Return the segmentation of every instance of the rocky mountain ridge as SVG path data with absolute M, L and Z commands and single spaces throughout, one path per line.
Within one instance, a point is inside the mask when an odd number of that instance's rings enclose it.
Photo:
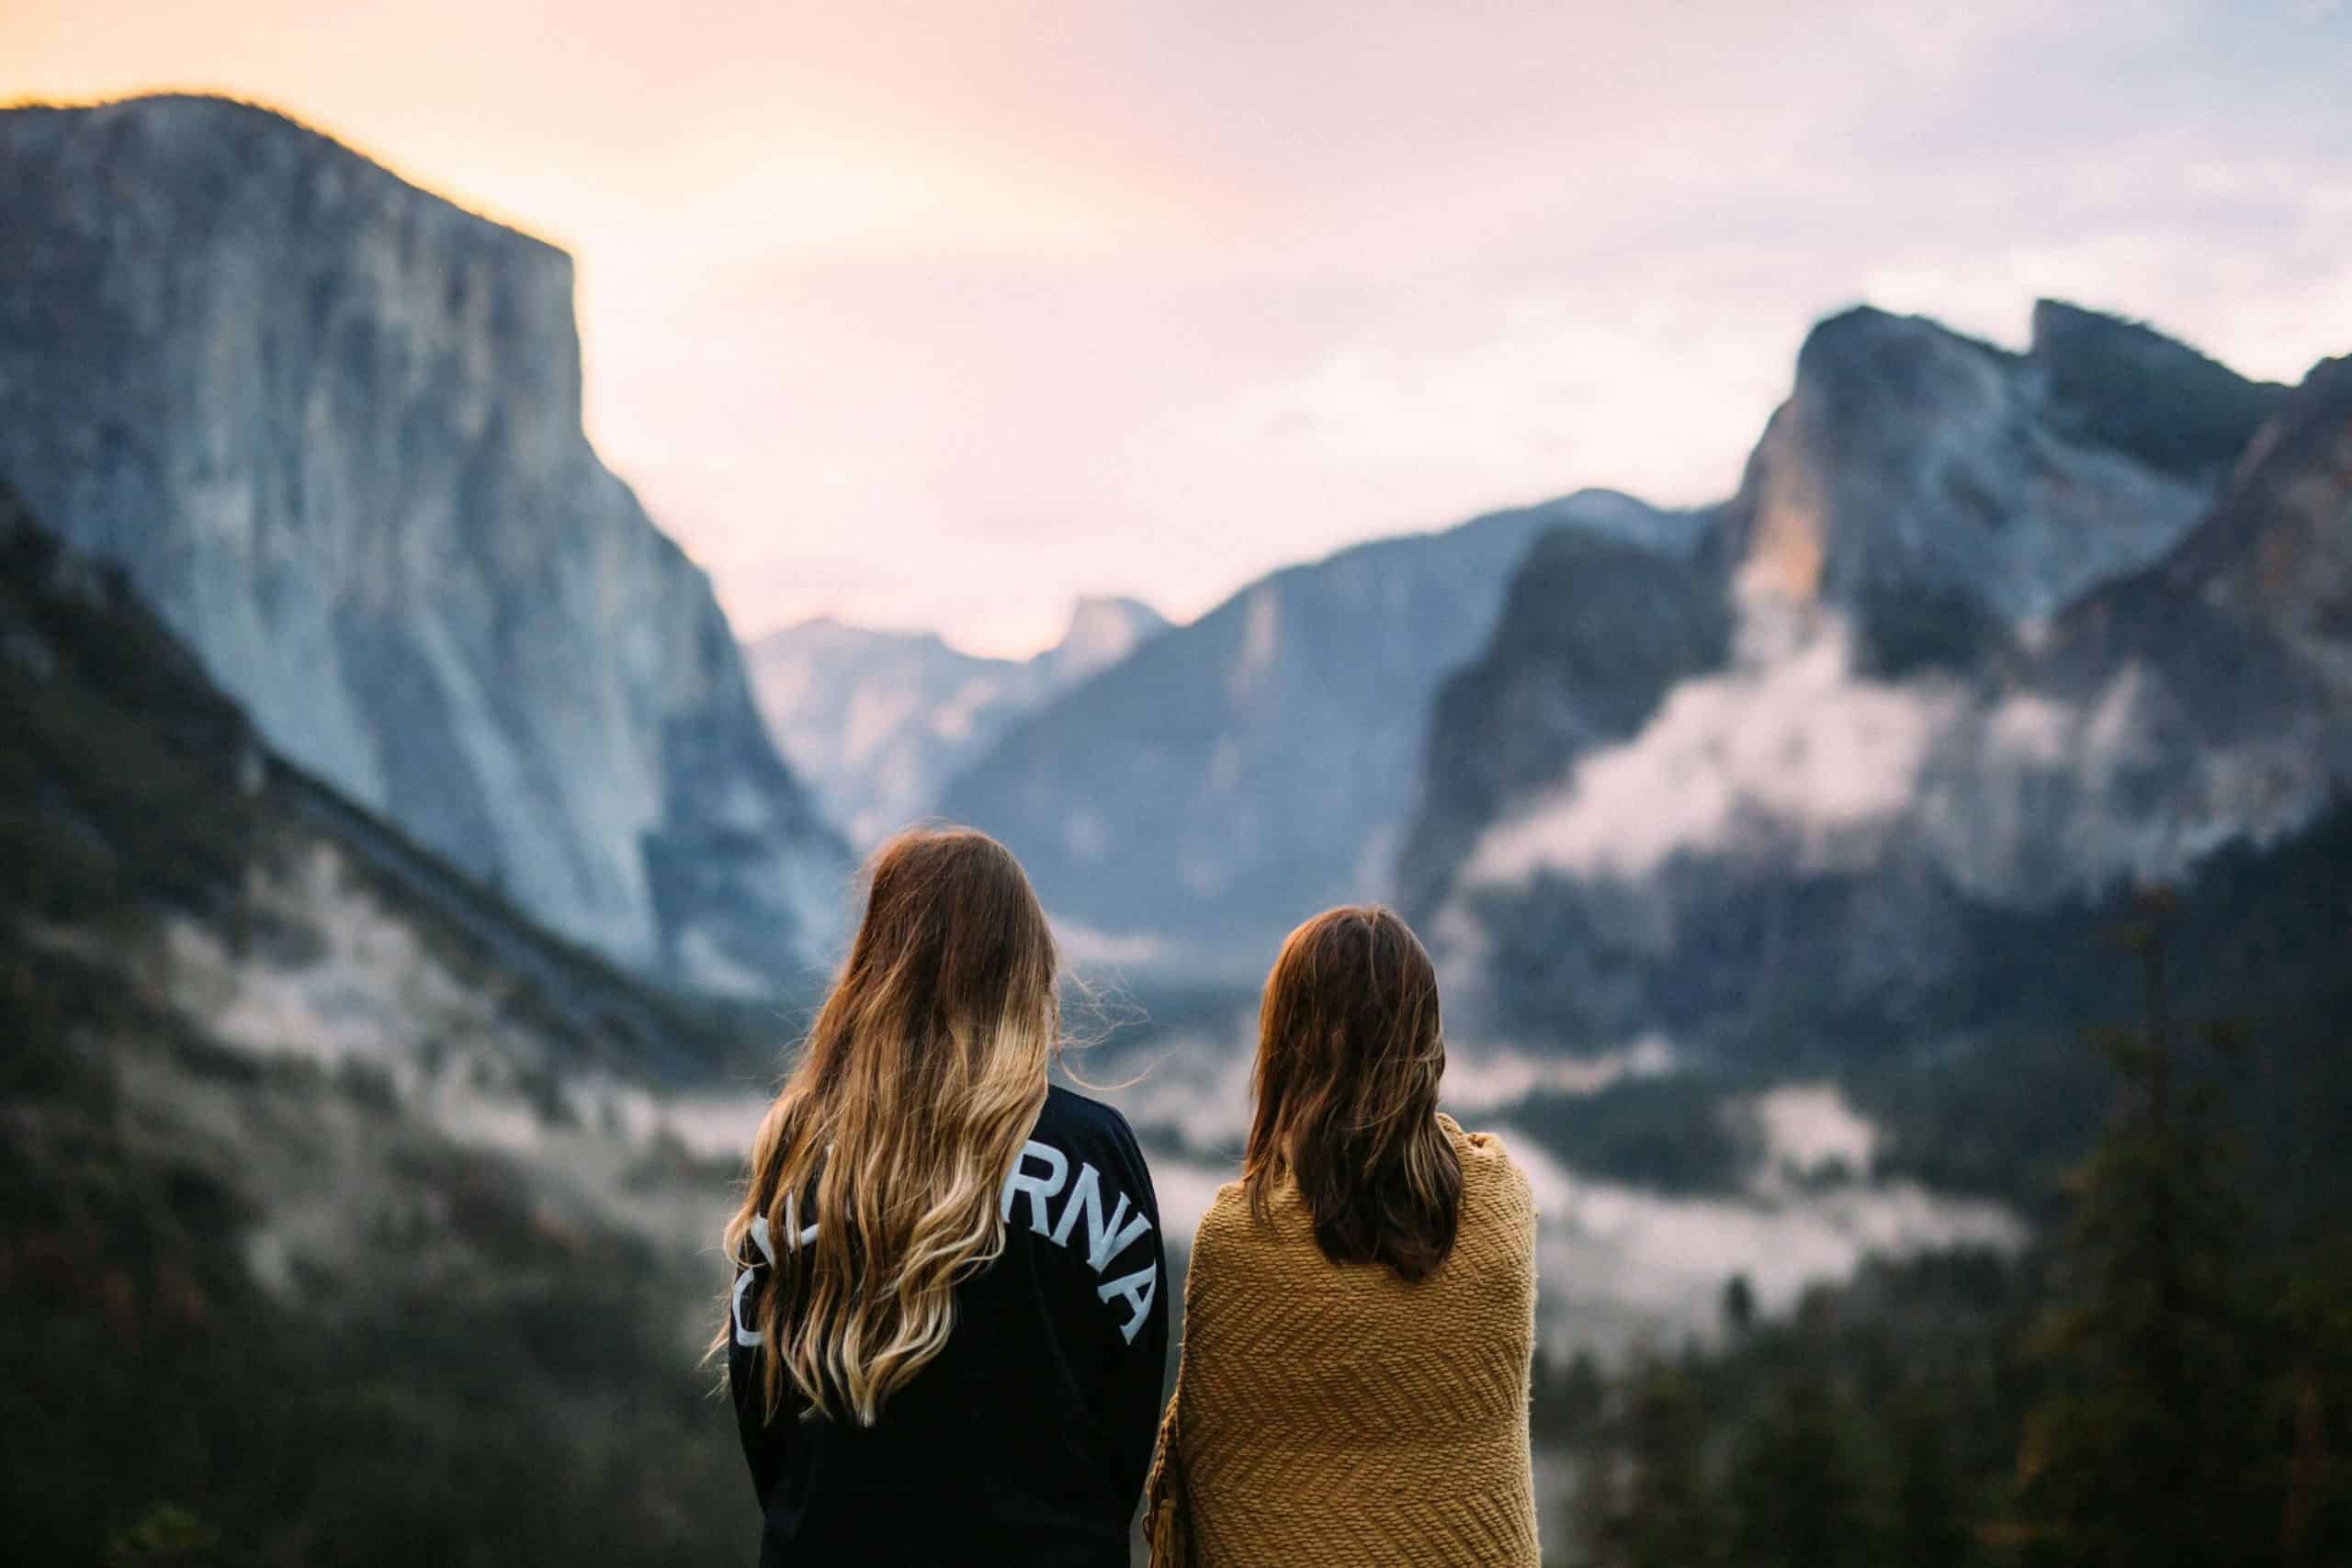
M 2044 300 L 2027 353 L 2010 354 L 1925 320 L 1858 308 L 1817 323 L 1802 346 L 1791 395 L 1770 419 L 1727 512 L 1723 548 L 1742 582 L 1789 600 L 1836 605 L 1856 624 L 1864 658 L 1876 665 L 1908 663 L 1919 638 L 1951 639 L 2048 616 L 2098 584 L 2155 561 L 2175 547 L 2211 502 L 2218 473 L 2242 450 L 2280 389 L 2258 387 L 2133 324 Z M 2177 376 L 2198 398 L 2176 406 L 2143 390 L 2148 375 Z M 2150 447 L 2175 452 L 2167 463 L 2148 460 Z
M 1928 1042 L 1965 1025 L 1991 944 L 2020 912 L 2095 897 L 2120 883 L 2187 876 L 2221 843 L 2273 841 L 2315 819 L 2352 780 L 2344 692 L 2346 555 L 2352 552 L 2352 405 L 2338 361 L 2291 390 L 2251 383 L 2135 324 L 2045 302 L 2029 354 L 2011 356 L 1925 323 L 1856 310 L 1820 324 L 1694 579 L 1652 589 L 1662 649 L 1690 597 L 1717 605 L 1732 631 L 1723 661 L 1687 657 L 1680 680 L 1595 680 L 1574 626 L 1597 613 L 1574 575 L 1524 568 L 1502 625 L 1454 690 L 1505 694 L 1438 713 L 1416 843 L 1457 846 L 1423 871 L 1424 917 L 1495 1028 L 1600 1048 L 1642 1032 L 1782 1055 Z M 1458 758 L 1512 758 L 1509 787 L 1476 778 Z M 1649 710 L 1595 737 L 1586 709 Z M 1564 693 L 1540 707 L 1509 700 L 1524 691 Z
M 1281 934 L 1314 909 L 1346 898 L 1391 896 L 1395 861 L 1409 813 L 1427 706 L 1442 678 L 1485 641 L 1510 576 L 1537 536 L 1557 526 L 1672 555 L 1687 552 L 1706 525 L 1702 516 L 1656 509 L 1616 492 L 1590 491 L 1527 509 L 1491 514 L 1443 531 L 1377 540 L 1263 577 L 1012 726 L 944 794 L 941 811 L 1000 836 L 1021 856 L 1079 957 L 1136 971 L 1161 969 L 1238 976 L 1260 973 Z
M 842 825 L 854 843 L 864 848 L 929 813 L 948 782 L 1019 717 L 1124 658 L 1167 624 L 1150 606 L 1134 599 L 1093 596 L 1076 604 L 1064 635 L 1054 646 L 1027 660 L 991 659 L 964 653 L 933 633 L 868 629 L 819 617 L 749 643 L 744 651 L 756 697 L 773 737 L 797 772 L 809 782 L 830 818 Z

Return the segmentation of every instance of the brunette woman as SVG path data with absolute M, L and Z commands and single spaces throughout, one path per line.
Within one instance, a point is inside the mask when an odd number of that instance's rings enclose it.
M 1223 1189 L 1200 1226 L 1189 1263 L 1179 1393 L 1164 1424 L 1146 1514 L 1154 1563 L 1190 1568 L 1397 1564 L 1536 1568 L 1538 1557 L 1527 1423 L 1535 1292 L 1535 1216 L 1528 1182 L 1492 1137 L 1466 1134 L 1436 1109 L 1444 1056 L 1435 975 L 1422 946 L 1398 917 L 1381 908 L 1347 908 L 1318 915 L 1287 938 L 1263 990 L 1254 1080 L 1255 1110 L 1240 1180 Z
M 1122 1568 L 1159 1412 L 1167 1317 L 1156 1201 L 1142 1156 L 1117 1112 L 1046 1082 L 1058 1041 L 1055 949 L 1046 918 L 1012 855 L 983 834 L 958 829 L 906 834 L 876 852 L 861 930 L 798 1060 L 756 1135 L 747 1193 L 725 1236 L 738 1272 L 723 1332 L 741 1438 L 763 1515 L 763 1565 L 1000 1563 L 1057 1568 Z

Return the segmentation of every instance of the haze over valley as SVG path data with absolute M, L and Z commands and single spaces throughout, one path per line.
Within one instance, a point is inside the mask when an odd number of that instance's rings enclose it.
M 0 322 L 0 453 L 37 525 L 123 572 L 275 752 L 500 899 L 654 984 L 762 999 L 767 1045 L 781 1045 L 840 939 L 854 846 L 936 817 L 1000 835 L 1029 866 L 1080 973 L 1129 998 L 1109 1055 L 1153 1064 L 1125 1099 L 1163 1151 L 1190 1161 L 1172 1214 L 1205 1199 L 1242 1130 L 1249 994 L 1281 933 L 1315 908 L 1355 897 L 1397 902 L 1441 957 L 1463 1079 L 1535 1063 L 1521 1093 L 1455 1092 L 1493 1120 L 1634 1081 L 1689 1082 L 1704 1115 L 1736 1120 L 1770 1088 L 2067 1017 L 2064 1005 L 1986 998 L 2014 925 L 2307 829 L 2331 808 L 2347 767 L 2346 377 L 2329 361 L 2297 389 L 2249 381 L 2146 327 L 2045 301 L 2023 353 L 1862 308 L 1817 325 L 1736 495 L 1680 511 L 1601 490 L 1354 548 L 1250 582 L 1197 621 L 1171 627 L 1136 600 L 1084 603 L 1062 644 L 1025 662 L 972 658 L 929 636 L 810 622 L 737 652 L 701 580 L 582 446 L 561 254 L 462 213 L 267 112 L 196 98 L 0 118 L 14 256 L 10 297 L 59 303 Z M 317 860 L 277 892 L 321 922 L 321 951 L 295 965 L 243 959 L 184 923 L 165 943 L 213 1029 L 243 1049 L 345 1063 L 345 1045 L 435 1105 L 405 1052 L 445 1032 L 402 1002 L 418 982 Z M 2012 1236 L 2009 1219 L 1869 1179 L 1865 1159 L 1824 1271 L 1849 1269 L 1865 1239 Z M 1813 1254 L 1774 1239 L 1776 1154 L 1753 1139 L 1716 1185 L 1737 1212 L 1718 1273 Z M 1639 1262 L 1582 1269 L 1563 1322 L 1634 1329 L 1667 1299 Z M 1549 1168 L 1562 1225 L 1584 1224 L 1589 1202 L 1572 1156 Z M 1225 997 L 1212 1028 L 1155 1024 L 1160 997 Z M 255 346 L 225 381 L 198 349 L 233 321 Z M 203 398 L 147 367 L 182 343 Z M 256 443 L 297 415 L 335 440 Z M 1687 1281 L 1669 1318 L 1702 1326 L 1704 1290 Z M 150 187 L 178 200 L 122 216 L 114 197 Z M 1665 1208 L 1645 1232 L 1713 1222 Z M 66 358 L 56 309 L 87 323 Z

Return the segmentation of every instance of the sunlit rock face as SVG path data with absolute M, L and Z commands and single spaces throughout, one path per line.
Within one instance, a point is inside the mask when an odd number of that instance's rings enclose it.
M 2020 356 L 1952 333 L 1931 321 L 1860 308 L 1819 323 L 1802 348 L 1792 395 L 1772 418 L 1729 511 L 1724 548 L 1746 589 L 1842 609 L 1856 627 L 1866 663 L 1889 670 L 1972 654 L 2008 626 L 2046 616 L 2098 583 L 2155 561 L 2177 543 L 2211 502 L 2217 477 L 2245 446 L 2278 389 L 2249 383 L 2183 346 L 2126 323 L 2047 301 L 2036 310 L 2034 344 Z M 2151 392 L 2146 377 L 2171 378 Z
M 117 561 L 279 749 L 568 934 L 663 976 L 703 986 L 762 990 L 821 956 L 841 893 L 844 852 L 763 734 L 733 638 L 705 580 L 597 458 L 583 434 L 571 259 L 554 248 L 463 211 L 278 115 L 216 99 L 164 96 L 87 109 L 0 112 L 0 468 L 74 545 Z
M 1489 645 L 1454 690 L 1549 694 L 1547 724 L 1523 701 L 1439 707 L 1416 843 L 1450 846 L 1423 873 L 1444 896 L 1428 919 L 1462 998 L 1504 1032 L 1598 1047 L 1652 1029 L 1741 1050 L 1848 1049 L 1931 1041 L 1968 1029 L 2002 1000 L 1984 986 L 2021 912 L 2052 910 L 2133 880 L 2186 878 L 2222 843 L 2272 840 L 2309 823 L 2352 775 L 2352 378 L 2332 362 L 2293 392 L 2256 385 L 2142 328 L 2046 303 L 2029 355 L 2007 355 L 1921 322 L 1858 310 L 1817 328 L 1722 527 L 1697 553 L 1715 572 L 1654 584 L 1645 624 L 1616 630 L 1567 574 L 1524 570 Z M 1687 654 L 1692 604 L 1712 602 L 1730 626 L 1727 655 Z M 1612 673 L 1603 656 L 1645 635 L 1659 664 Z
M 944 795 L 943 811 L 1002 837 L 1023 859 L 1077 958 L 1098 953 L 1132 970 L 1158 967 L 1261 975 L 1283 932 L 1320 908 L 1350 898 L 1393 896 L 1393 867 L 1412 798 L 1429 704 L 1441 680 L 1486 642 L 1511 574 L 1536 538 L 1556 525 L 1686 550 L 1700 520 L 1594 491 L 1436 533 L 1377 541 L 1258 580 L 1193 623 L 1153 637 L 1128 657 L 1012 728 Z
M 1029 660 L 990 659 L 961 652 L 933 633 L 868 629 L 821 617 L 787 627 L 747 646 L 746 657 L 760 708 L 786 759 L 817 792 L 820 805 L 861 849 L 930 814 L 947 783 L 1019 717 L 1124 658 L 1167 625 L 1149 606 L 1129 598 L 1088 598 L 1077 604 L 1062 640 Z

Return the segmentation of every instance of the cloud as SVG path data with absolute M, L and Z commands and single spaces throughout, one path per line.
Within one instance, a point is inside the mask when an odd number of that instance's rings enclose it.
M 1443 1109 L 1461 1116 L 1477 1116 L 1510 1108 L 1537 1094 L 1595 1095 L 1621 1082 L 1664 1077 L 1679 1069 L 1680 1062 L 1674 1046 L 1664 1035 L 1646 1034 L 1620 1048 L 1591 1055 L 1528 1052 L 1508 1047 L 1481 1047 L 1449 1042 L 1448 1059 L 1441 1094 Z
M 1741 660 L 1730 671 L 1681 682 L 1636 738 L 1583 759 L 1559 790 L 1487 831 L 1468 859 L 1463 881 L 1471 887 L 1519 885 L 1544 872 L 1583 877 L 1640 878 L 1681 852 L 1715 853 L 1769 845 L 1792 852 L 1795 864 L 1808 871 L 1852 869 L 1876 859 L 1883 831 L 1911 806 L 1939 735 L 1956 720 L 1965 702 L 1957 689 L 1927 683 L 1900 686 L 1856 679 L 1850 671 L 1849 637 L 1840 623 L 1826 615 L 1801 628 L 1782 622 L 1782 606 L 1760 602 L 1748 610 Z
M 1164 941 L 1148 933 L 1122 933 L 1106 931 L 1063 917 L 1053 917 L 1051 923 L 1057 944 L 1064 960 L 1074 966 L 1093 970 L 1115 970 L 1124 966 L 1144 966 L 1157 962 L 1167 954 Z
M 1983 905 L 2025 908 L 2177 876 L 2232 840 L 2269 843 L 2307 825 L 2336 793 L 2341 761 L 2324 712 L 2305 708 L 2256 722 L 2246 709 L 2277 694 L 2245 686 L 2226 694 L 2184 689 L 2159 670 L 2129 660 L 2063 699 L 2030 685 L 1993 691 L 1933 672 L 1888 682 L 1854 672 L 1847 626 L 1832 610 L 1745 594 L 1736 658 L 1728 671 L 1682 682 L 1633 739 L 1577 758 L 1558 782 L 1488 828 L 1466 856 L 1456 896 L 1430 925 L 1450 993 L 1476 1010 L 1491 1001 L 1489 920 L 1523 918 L 1525 908 L 1480 897 L 1554 876 L 1605 900 L 1621 930 L 1667 943 L 1692 901 L 1794 876 L 1867 874 L 1886 889 L 1921 871 Z M 1690 880 L 1657 874 L 1686 855 L 1724 874 Z
M 1539 1215 L 1540 1309 L 1547 1339 L 1613 1352 L 1715 1330 L 1722 1289 L 1734 1274 L 1747 1275 L 1766 1312 L 1786 1312 L 1810 1284 L 1848 1280 L 1865 1259 L 1966 1246 L 2015 1249 L 2028 1232 L 2018 1217 L 1996 1203 L 1938 1193 L 1911 1181 L 1850 1181 L 1817 1188 L 1789 1184 L 1771 1168 L 1758 1170 L 1741 1191 L 1718 1197 L 1674 1197 L 1580 1176 L 1550 1157 L 1534 1139 L 1501 1128 L 1513 1158 L 1529 1175 Z
M 1730 1107 L 1732 1115 L 1755 1128 L 1760 1138 L 1766 1169 L 1804 1179 L 1841 1166 L 1849 1172 L 1868 1172 L 1882 1142 L 1878 1129 L 1853 1109 L 1838 1086 L 1826 1084 L 1783 1085 Z
M 1883 1134 L 1831 1085 L 1796 1082 L 1723 1102 L 1718 1111 L 1757 1130 L 1758 1159 L 1733 1188 L 1714 1195 L 1673 1197 L 1572 1171 L 1510 1121 L 1511 1111 L 1532 1093 L 1594 1090 L 1618 1077 L 1671 1071 L 1672 1046 L 1654 1038 L 1587 1061 L 1460 1045 L 1451 1053 L 1442 1104 L 1499 1135 L 1533 1188 L 1539 1216 L 1540 1314 L 1547 1341 L 1611 1352 L 1715 1330 L 1721 1289 L 1733 1273 L 1747 1273 L 1767 1311 L 1786 1311 L 1808 1284 L 1848 1279 L 1866 1258 L 1965 1245 L 2011 1248 L 2023 1244 L 2027 1228 L 2002 1206 L 1870 1175 Z M 1251 1020 L 1240 1014 L 1227 1033 L 1184 1035 L 1156 1048 L 1147 1075 L 1110 1093 L 1147 1145 L 1164 1230 L 1173 1244 L 1187 1245 L 1219 1186 L 1235 1179 L 1249 1111 Z

